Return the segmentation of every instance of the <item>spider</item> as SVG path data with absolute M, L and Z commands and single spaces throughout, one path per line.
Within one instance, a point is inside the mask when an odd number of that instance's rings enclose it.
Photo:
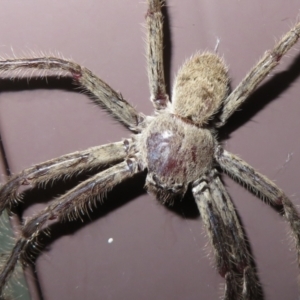
M 220 59 L 214 54 L 207 54 L 203 55 L 195 55 L 192 60 L 194 66 L 198 60 L 212 60 L 212 64 L 219 68 L 218 75 L 223 83 L 223 96 L 219 98 L 219 104 L 210 113 L 205 121 L 197 120 L 198 114 L 193 115 L 194 109 L 185 115 L 185 111 L 178 112 L 175 110 L 184 108 L 184 103 L 179 104 L 176 109 L 176 94 L 179 100 L 179 89 L 174 89 L 172 106 L 167 100 L 167 96 L 163 91 L 164 84 L 160 85 L 160 93 L 155 92 L 155 86 L 151 88 L 152 96 L 157 95 L 152 99 L 157 113 L 156 118 L 161 121 L 163 128 L 161 137 L 157 139 L 149 137 L 159 135 L 160 131 L 156 132 L 158 125 L 151 127 L 153 117 L 146 117 L 135 112 L 129 104 L 126 105 L 130 113 L 124 118 L 123 113 L 119 109 L 120 104 L 125 105 L 125 102 L 120 98 L 121 103 L 113 104 L 112 110 L 118 118 L 135 132 L 137 133 L 136 137 L 124 140 L 123 144 L 121 143 L 113 144 L 122 152 L 124 147 L 126 152 L 116 159 L 118 162 L 124 159 L 126 160 L 100 174 L 103 175 L 108 171 L 112 171 L 117 167 L 123 167 L 122 172 L 118 175 L 130 176 L 136 171 L 141 171 L 145 168 L 149 169 L 147 177 L 149 191 L 154 193 L 163 202 L 178 201 L 183 195 L 188 188 L 191 188 L 196 199 L 203 220 L 207 227 L 211 226 L 220 228 L 221 231 L 214 236 L 212 230 L 208 230 L 208 234 L 213 242 L 217 259 L 217 265 L 222 276 L 226 278 L 225 298 L 230 299 L 234 298 L 239 294 L 244 293 L 246 298 L 253 297 L 251 293 L 256 293 L 255 286 L 257 285 L 254 273 L 247 248 L 244 244 L 243 235 L 240 231 L 240 225 L 231 206 L 231 201 L 223 186 L 216 169 L 217 163 L 230 173 L 230 170 L 226 169 L 226 165 L 230 164 L 221 148 L 217 146 L 217 141 L 215 141 L 215 136 L 210 134 L 211 130 L 215 126 L 219 127 L 222 117 L 226 116 L 226 99 L 225 104 L 221 98 L 225 98 L 228 81 L 224 65 Z M 179 130 L 183 125 L 186 128 L 193 128 L 192 130 L 196 136 L 202 127 L 206 142 L 203 148 L 203 143 L 198 145 L 193 144 L 196 139 L 191 139 L 192 146 L 187 148 L 203 149 L 200 156 L 207 150 L 207 157 L 211 156 L 211 160 L 206 158 L 202 163 L 208 164 L 204 167 L 205 171 L 198 173 L 196 169 L 197 176 L 188 182 L 168 182 L 166 178 L 158 172 L 151 172 L 150 164 L 145 165 L 145 155 L 141 154 L 147 152 L 147 147 L 163 147 L 160 155 L 168 151 L 168 147 L 163 146 L 164 142 L 171 138 L 176 134 L 166 124 L 170 124 L 169 120 L 172 120 L 172 124 L 180 123 Z M 225 217 L 219 214 L 216 207 L 213 207 L 220 197 L 219 189 L 229 207 L 229 216 Z M 154 16 L 159 15 L 159 1 L 149 2 L 150 8 L 147 14 L 147 18 L 150 23 L 155 19 Z M 87 167 L 86 162 L 87 157 L 83 155 L 78 158 L 76 163 L 71 163 L 70 168 L 78 167 L 82 168 Z M 237 242 L 233 241 L 228 232 L 228 227 L 224 226 L 219 226 L 223 222 L 229 222 L 233 227 L 233 236 L 237 237 Z M 169 161 L 165 160 L 160 163 L 169 162 L 169 168 L 173 169 L 173 174 L 180 174 L 181 169 L 177 169 L 178 165 L 174 164 L 171 157 Z M 40 171 L 36 180 L 49 180 L 49 175 L 44 169 Z M 79 82 L 83 77 L 81 73 L 76 70 L 72 69 L 73 78 Z M 25 235 L 30 226 L 36 227 L 36 221 L 28 221 L 24 229 Z M 244 249 L 242 262 L 238 263 L 239 259 L 237 249 L 237 244 L 234 243 L 238 243 L 239 249 Z M 52 208 L 47 218 L 52 219 L 60 218 Z M 30 178 L 22 178 L 21 185 L 29 184 Z M 72 211 L 66 211 L 64 207 L 64 213 L 67 213 L 69 217 L 78 217 L 77 214 L 73 215 Z M 220 238 L 222 242 L 220 247 L 214 243 L 215 238 Z M 158 79 L 162 80 L 162 75 L 149 79 L 156 83 Z M 192 150 L 190 154 L 190 159 L 193 160 L 197 150 Z M 8 184 L 2 188 L 2 192 L 8 189 L 13 192 Z M 240 286 L 238 279 L 243 280 L 244 287 Z M 223 250 L 226 255 L 225 259 L 220 254 Z M 97 188 L 93 188 L 90 192 L 97 193 Z M 186 69 L 189 71 L 188 62 L 182 72 Z M 279 59 L 278 55 L 272 56 L 276 58 L 276 64 Z M 211 193 L 215 201 L 209 200 Z M 161 41 L 157 52 L 162 49 Z M 160 57 L 159 53 L 154 53 L 155 57 Z M 148 136 L 143 136 L 143 132 L 148 132 Z M 62 173 L 57 173 L 54 177 L 59 177 Z M 273 185 L 269 183 L 273 190 L 277 191 Z M 32 238 L 27 236 L 26 243 Z M 209 219 L 204 219 L 207 215 L 212 217 Z M 295 216 L 294 220 L 296 224 L 298 216 Z M 5 202 L 9 197 L 2 197 Z M 34 228 L 34 233 L 36 233 L 39 228 Z M 296 39 L 297 35 L 289 34 Z M 168 118 L 164 112 L 163 111 L 168 111 Z M 179 131 L 179 135 L 187 135 L 183 133 Z M 225 230 L 226 234 L 222 235 L 222 230 Z M 149 36 L 156 39 L 154 34 Z M 61 164 L 68 164 L 67 160 Z M 250 174 L 254 172 L 249 168 Z M 129 122 L 125 119 L 129 116 Z M 135 151 L 144 149 L 138 153 Z M 153 128 L 154 133 L 149 129 Z M 5 205 L 10 206 L 11 202 Z M 293 46 L 290 41 L 289 46 Z M 42 222 L 38 222 L 40 227 Z M 249 284 L 253 289 L 249 289 Z M 210 219 L 211 224 L 207 223 Z M 198 162 L 194 160 L 195 165 Z M 297 233 L 299 230 L 293 230 Z M 234 175 L 238 176 L 235 171 Z M 239 271 L 242 267 L 243 271 Z M 221 111 L 219 106 L 222 106 Z M 184 153 L 186 158 L 187 153 Z M 206 74 L 210 72 L 207 70 Z M 198 78 L 202 76 L 195 76 Z M 105 147 L 100 150 L 101 152 Z M 178 164 L 179 156 L 177 159 Z

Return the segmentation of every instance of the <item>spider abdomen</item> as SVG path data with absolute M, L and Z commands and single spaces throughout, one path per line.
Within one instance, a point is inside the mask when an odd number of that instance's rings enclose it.
M 220 109 L 221 105 L 227 94 L 229 78 L 227 72 L 227 68 L 223 60 L 216 54 L 208 52 L 197 53 L 185 62 L 178 72 L 176 76 L 173 91 L 172 112 L 185 118 L 200 126 L 208 122 L 211 117 Z
M 211 166 L 213 158 L 214 138 L 210 131 L 206 129 L 201 129 L 189 123 L 187 123 L 176 116 L 168 113 L 165 113 L 158 116 L 153 120 L 141 136 L 140 143 L 143 167 L 148 169 L 148 173 L 146 181 L 146 186 L 150 192 L 153 192 L 160 199 L 164 201 L 176 197 L 182 197 L 186 191 L 188 184 L 196 180 L 208 170 Z

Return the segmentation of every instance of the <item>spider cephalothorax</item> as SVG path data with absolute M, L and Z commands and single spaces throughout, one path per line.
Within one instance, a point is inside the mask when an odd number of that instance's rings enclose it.
M 243 299 L 259 299 L 261 295 L 261 288 L 243 230 L 232 201 L 221 180 L 218 169 L 221 169 L 281 209 L 283 215 L 290 226 L 297 250 L 299 265 L 300 259 L 300 218 L 293 204 L 277 186 L 241 159 L 225 150 L 218 142 L 216 132 L 240 106 L 257 86 L 278 63 L 280 59 L 297 41 L 300 35 L 300 23 L 296 24 L 273 48 L 265 54 L 233 92 L 228 95 L 228 80 L 227 69 L 222 59 L 214 53 L 197 53 L 185 62 L 175 79 L 172 102 L 166 92 L 163 63 L 163 26 L 160 0 L 148 0 L 148 11 L 146 15 L 148 32 L 147 54 L 151 99 L 155 109 L 155 115 L 146 117 L 137 111 L 117 92 L 87 69 L 71 61 L 56 57 L 14 58 L 0 61 L 0 72 L 14 72 L 31 69 L 69 74 L 75 82 L 90 93 L 94 102 L 105 108 L 132 132 L 131 137 L 122 141 L 92 148 L 62 156 L 31 167 L 13 176 L 0 188 L 0 213 L 5 209 L 10 210 L 21 196 L 23 186 L 39 187 L 58 179 L 93 169 L 100 169 L 101 171 L 54 200 L 44 209 L 25 221 L 13 249 L 4 263 L 0 275 L 0 292 L 3 293 L 4 288 L 18 261 L 26 262 L 30 250 L 34 248 L 40 232 L 46 228 L 49 220 L 76 219 L 93 207 L 97 198 L 101 198 L 118 184 L 138 173 L 147 172 L 146 188 L 162 202 L 172 202 L 183 197 L 186 192 L 190 189 L 198 208 L 212 246 L 218 272 L 225 278 L 224 300 Z
M 142 165 L 147 168 L 148 174 L 146 180 L 146 185 L 149 191 L 153 193 L 163 202 L 177 198 L 182 198 L 186 191 L 189 184 L 200 177 L 211 168 L 213 157 L 212 155 L 215 141 L 213 136 L 209 130 L 199 128 L 193 124 L 184 120 L 177 116 L 169 113 L 162 113 L 150 122 L 147 128 L 141 135 L 139 143 L 141 148 L 142 158 Z

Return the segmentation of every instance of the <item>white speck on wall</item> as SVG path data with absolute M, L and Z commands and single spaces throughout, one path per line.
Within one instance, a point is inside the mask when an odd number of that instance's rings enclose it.
M 108 241 L 109 244 L 113 242 L 113 238 L 109 238 Z

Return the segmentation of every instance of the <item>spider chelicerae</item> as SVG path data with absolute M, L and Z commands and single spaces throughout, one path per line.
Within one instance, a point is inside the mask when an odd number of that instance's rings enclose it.
M 136 135 L 121 142 L 95 148 L 75 154 L 71 154 L 34 167 L 11 179 L 9 184 L 2 186 L 1 206 L 9 209 L 17 198 L 17 190 L 22 185 L 34 186 L 71 173 L 76 173 L 82 170 L 99 167 L 103 164 L 113 166 L 96 175 L 100 182 L 95 183 L 95 176 L 59 199 L 24 225 L 23 233 L 1 278 L 9 276 L 20 253 L 25 257 L 28 245 L 34 240 L 46 221 L 66 217 L 75 219 L 82 206 L 88 208 L 95 196 L 104 193 L 121 181 L 144 169 L 148 169 L 147 182 L 148 191 L 155 193 L 158 199 L 164 202 L 178 201 L 189 187 L 192 191 L 213 246 L 219 272 L 226 279 L 225 298 L 232 299 L 241 294 L 246 298 L 257 298 L 259 286 L 240 224 L 233 208 L 231 201 L 220 180 L 217 169 L 219 167 L 234 177 L 252 187 L 276 205 L 281 205 L 295 214 L 288 220 L 292 225 L 296 240 L 298 231 L 298 216 L 288 200 L 280 190 L 250 167 L 218 146 L 213 128 L 221 127 L 258 84 L 278 62 L 280 58 L 297 40 L 299 33 L 299 24 L 296 31 L 290 31 L 285 40 L 280 42 L 284 49 L 275 49 L 267 53 L 261 67 L 256 67 L 252 77 L 248 75 L 247 85 L 240 86 L 227 98 L 228 77 L 224 63 L 213 53 L 197 54 L 187 61 L 179 72 L 173 89 L 172 106 L 168 101 L 165 89 L 162 61 L 162 33 L 160 27 L 162 23 L 158 1 L 150 1 L 147 15 L 149 51 L 148 55 L 151 98 L 156 110 L 156 117 L 146 117 L 136 112 L 121 96 L 92 75 L 89 71 L 71 62 L 48 57 L 32 59 L 8 60 L 1 63 L 1 69 L 7 71 L 23 68 L 32 68 L 62 70 L 71 73 L 74 79 L 94 96 L 94 101 L 106 108 Z M 204 100 L 188 102 L 194 98 Z M 60 204 L 65 200 L 69 204 Z M 197 85 L 191 84 L 194 79 Z

